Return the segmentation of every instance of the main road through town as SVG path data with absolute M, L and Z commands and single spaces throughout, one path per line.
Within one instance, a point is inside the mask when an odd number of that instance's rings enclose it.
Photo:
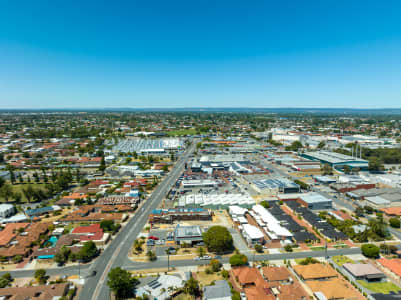
M 152 210 L 156 209 L 171 188 L 175 183 L 181 174 L 184 168 L 184 164 L 188 161 L 190 156 L 194 151 L 196 143 L 192 143 L 176 163 L 174 167 L 167 176 L 158 186 L 151 195 L 137 211 L 124 228 L 111 243 L 102 254 L 91 266 L 91 270 L 96 270 L 96 276 L 88 277 L 84 285 L 79 298 L 83 300 L 109 299 L 109 290 L 107 284 L 107 275 L 110 270 L 115 267 L 121 267 L 124 263 L 135 239 L 136 239 L 145 225 Z

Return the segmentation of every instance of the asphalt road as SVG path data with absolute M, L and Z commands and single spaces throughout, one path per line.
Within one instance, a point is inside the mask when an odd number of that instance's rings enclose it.
M 326 257 L 326 251 L 309 251 L 307 252 L 295 252 L 272 254 L 262 254 L 248 255 L 249 261 L 264 261 L 268 260 L 271 261 L 276 260 L 293 259 L 311 257 Z M 159 258 L 156 261 L 143 263 L 131 262 L 127 265 L 124 265 L 123 268 L 129 270 L 155 269 L 162 268 L 167 268 L 167 257 Z M 192 259 L 190 260 L 170 260 L 170 267 L 185 267 L 192 266 L 209 264 L 210 260 L 205 260 L 197 261 Z M 361 252 L 360 248 L 345 248 L 343 249 L 332 249 L 327 251 L 327 256 L 347 255 L 354 254 L 360 254 Z M 219 260 L 223 263 L 229 263 L 229 258 L 223 258 Z
M 107 275 L 110 270 L 115 267 L 122 266 L 128 261 L 127 256 L 134 241 L 138 236 L 142 229 L 145 225 L 152 210 L 156 208 L 182 173 L 185 164 L 194 150 L 196 143 L 194 142 L 180 158 L 176 163 L 173 169 L 163 181 L 158 186 L 152 194 L 135 214 L 124 228 L 111 243 L 102 254 L 91 266 L 90 270 L 96 270 L 98 275 L 88 278 L 80 294 L 80 299 L 86 300 L 91 299 L 109 299 L 109 290 L 107 286 Z

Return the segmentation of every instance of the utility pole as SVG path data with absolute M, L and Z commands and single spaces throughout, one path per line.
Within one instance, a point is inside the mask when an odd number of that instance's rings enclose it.
M 168 258 L 167 263 L 168 261 L 168 268 L 167 272 L 169 272 L 169 261 L 170 249 L 167 249 L 166 251 Z

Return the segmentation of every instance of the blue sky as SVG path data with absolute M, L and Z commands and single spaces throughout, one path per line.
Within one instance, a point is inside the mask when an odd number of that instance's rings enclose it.
M 401 1 L 320 0 L 252 1 L 221 0 L 173 1 L 158 0 L 148 1 L 30 1 L 5 1 L 0 1 L 0 108 L 64 108 L 127 107 L 361 107 L 366 108 L 401 107 Z

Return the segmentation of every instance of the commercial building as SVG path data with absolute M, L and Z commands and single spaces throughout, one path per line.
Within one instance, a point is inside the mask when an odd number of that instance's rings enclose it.
M 303 194 L 299 197 L 299 202 L 303 205 L 313 210 L 330 209 L 332 208 L 332 200 L 325 197 L 320 194 L 313 192 L 309 193 Z
M 263 244 L 264 240 L 264 235 L 261 230 L 257 227 L 249 224 L 243 224 L 242 226 L 241 224 L 242 230 L 242 235 L 249 245 L 259 244 Z
M 149 223 L 153 224 L 156 223 L 165 223 L 170 224 L 176 221 L 193 220 L 197 220 L 208 221 L 212 220 L 212 211 L 201 208 L 177 208 L 175 209 L 157 209 L 153 210 L 149 217 Z
M 214 187 L 218 185 L 218 184 L 216 181 L 212 180 L 206 180 L 208 179 L 203 180 L 199 179 L 200 180 L 183 180 L 182 183 L 183 187 L 186 188 L 209 187 Z
M 0 218 L 7 218 L 15 214 L 16 212 L 16 210 L 14 206 L 10 204 L 0 204 Z
M 213 209 L 224 209 L 229 207 L 233 205 L 250 208 L 255 204 L 255 200 L 247 194 L 203 194 L 195 194 L 185 195 L 181 196 L 178 200 L 178 207 L 199 207 Z
M 255 219 L 260 218 L 264 225 L 262 226 L 266 233 L 268 237 L 272 240 L 284 240 L 288 239 L 290 242 L 293 235 L 289 230 L 282 226 L 278 220 L 266 209 L 260 205 L 255 205 L 250 213 Z
M 355 157 L 334 152 L 326 151 L 316 151 L 314 152 L 307 152 L 300 155 L 303 157 L 312 160 L 319 161 L 323 164 L 327 164 L 333 167 L 333 168 L 342 169 L 346 166 L 352 169 L 357 168 L 361 170 L 368 170 L 369 161 Z
M 175 138 L 150 139 L 140 138 L 129 138 L 121 141 L 112 149 L 113 153 L 117 153 L 122 152 L 126 153 L 129 152 L 146 153 L 150 153 L 155 149 L 158 155 L 159 151 L 163 150 L 163 154 L 165 150 L 174 150 L 179 149 L 183 147 L 183 142 L 181 139 Z
M 280 177 L 278 178 L 272 178 L 257 180 L 253 180 L 252 183 L 252 187 L 257 191 L 260 193 L 266 194 L 275 195 L 279 193 L 296 193 L 300 192 L 300 186 L 297 184 L 286 178 Z
M 189 244 L 191 245 L 199 243 L 203 241 L 202 234 L 202 230 L 200 226 L 181 226 L 178 224 L 175 229 L 174 232 L 174 238 L 175 242 L 179 245 L 185 243 L 185 244 Z

